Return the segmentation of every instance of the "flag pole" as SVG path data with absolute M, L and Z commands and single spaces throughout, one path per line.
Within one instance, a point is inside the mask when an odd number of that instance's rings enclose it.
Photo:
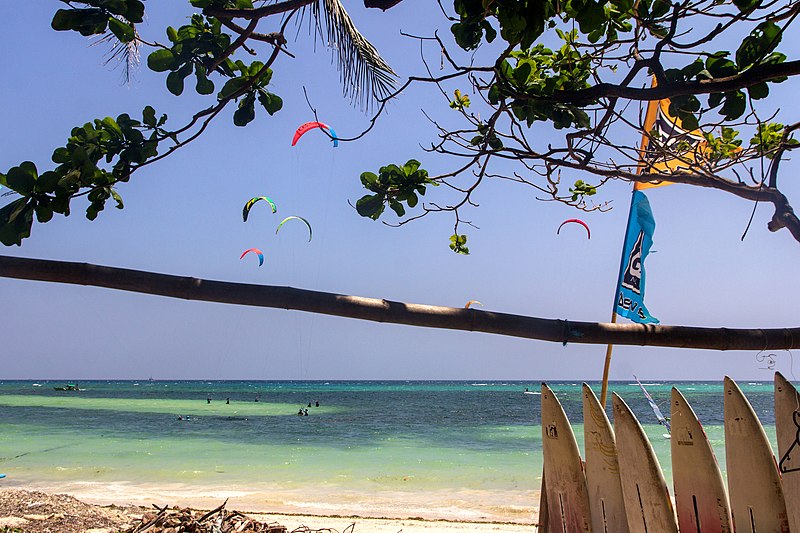
M 639 163 L 637 167 L 637 175 L 644 171 L 644 157 L 645 151 L 649 142 L 649 130 L 655 123 L 659 102 L 655 100 L 650 100 L 647 109 L 645 116 L 645 130 L 643 133 L 640 149 Z M 612 324 L 616 323 L 617 317 L 617 299 L 619 295 L 620 283 L 620 279 L 625 257 L 625 244 L 628 239 L 628 230 L 630 226 L 630 218 L 632 214 L 634 198 L 634 194 L 637 189 L 638 182 L 634 182 L 631 194 L 631 202 L 628 219 L 620 257 L 620 266 L 618 272 L 618 276 L 617 283 L 615 287 L 614 302 L 612 309 L 611 322 Z M 605 359 L 601 389 L 600 405 L 605 409 L 607 397 L 611 358 L 613 349 L 613 344 L 609 343 L 607 347 Z M 652 87 L 656 85 L 655 77 L 653 77 Z
M 625 244 L 628 239 L 628 233 L 630 226 L 630 218 L 632 214 L 634 198 L 634 193 L 636 189 L 635 183 L 631 195 L 631 204 L 629 211 L 628 222 L 626 222 L 626 229 L 620 256 L 620 265 L 618 271 L 618 278 L 615 286 L 614 303 L 612 307 L 611 324 L 616 323 L 617 317 L 616 309 L 620 286 L 620 277 L 623 267 L 625 259 Z M 603 373 L 600 402 L 601 406 L 605 409 L 607 397 L 611 358 L 612 356 L 613 344 L 609 343 L 607 346 Z

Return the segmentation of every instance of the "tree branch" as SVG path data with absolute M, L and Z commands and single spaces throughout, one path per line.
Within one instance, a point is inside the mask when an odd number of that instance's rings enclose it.
M 230 9 L 209 7 L 203 8 L 203 13 L 208 16 L 227 19 L 232 18 L 257 19 L 263 18 L 275 14 L 288 12 L 311 4 L 318 0 L 287 0 L 274 4 L 269 4 L 258 8 L 250 9 L 243 8 L 241 9 Z
M 800 347 L 800 328 L 764 329 L 738 329 L 579 322 L 531 317 L 470 309 L 432 306 L 282 287 L 234 283 L 184 277 L 89 264 L 0 256 L 0 277 L 94 286 L 190 300 L 287 309 L 381 322 L 436 328 L 479 332 L 563 343 L 639 345 L 724 350 L 764 350 L 795 349 Z
M 773 64 L 763 64 L 755 66 L 742 73 L 736 75 L 708 80 L 661 84 L 655 87 L 647 88 L 632 87 L 607 83 L 601 83 L 588 88 L 574 91 L 555 91 L 550 97 L 513 94 L 513 97 L 522 100 L 548 101 L 577 104 L 590 103 L 603 98 L 620 98 L 639 101 L 661 100 L 680 96 L 719 93 L 724 93 L 753 86 L 760 83 L 800 74 L 800 60 Z

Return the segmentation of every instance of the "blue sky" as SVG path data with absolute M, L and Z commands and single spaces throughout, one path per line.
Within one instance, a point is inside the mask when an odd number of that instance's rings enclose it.
M 320 117 L 345 138 L 361 132 L 369 117 L 343 99 L 337 73 L 323 42 L 312 43 L 305 26 L 289 35 L 289 48 L 298 58 L 282 57 L 274 68 L 273 91 L 284 99 L 284 109 L 272 118 L 262 113 L 246 129 L 233 126 L 229 110 L 194 144 L 140 172 L 119 188 L 127 206 L 122 211 L 109 207 L 92 223 L 83 217 L 84 204 L 76 200 L 72 215 L 34 226 L 32 238 L 2 254 L 90 263 L 220 280 L 294 287 L 458 308 L 475 298 L 488 310 L 570 320 L 609 321 L 630 193 L 627 183 L 610 183 L 599 194 L 616 207 L 608 213 L 581 214 L 562 205 L 537 201 L 533 191 L 505 181 L 488 181 L 474 196 L 480 206 L 465 214 L 480 230 L 468 229 L 471 256 L 454 255 L 447 246 L 453 222 L 449 215 L 432 216 L 397 229 L 358 216 L 349 204 L 364 194 L 358 174 L 415 157 L 434 174 L 451 166 L 419 148 L 436 140 L 436 131 L 421 112 L 446 122 L 453 113 L 434 87 L 414 87 L 397 100 L 366 138 L 332 148 L 324 135 L 307 134 L 295 148 L 289 145 L 296 127 L 313 118 L 302 92 L 303 85 Z M 3 378 L 321 379 L 600 379 L 605 347 L 555 344 L 481 334 L 396 326 L 289 311 L 192 302 L 92 288 L 0 279 L 0 298 L 3 302 Z M 674 185 L 648 193 L 657 223 L 654 251 L 648 259 L 647 308 L 665 324 L 722 327 L 795 327 L 800 291 L 795 281 L 800 247 L 787 232 L 768 233 L 769 208 L 760 207 L 746 240 L 739 240 L 754 206 L 724 193 Z M 0 116 L 0 167 L 4 170 L 27 159 L 45 169 L 53 149 L 63 144 L 71 128 L 92 119 L 126 112 L 137 116 L 148 103 L 179 125 L 209 100 L 188 93 L 179 99 L 166 92 L 163 75 L 140 68 L 132 85 L 122 85 L 119 71 L 103 65 L 103 49 L 74 33 L 51 31 L 50 20 L 60 1 L 0 4 L 0 27 L 6 59 Z M 754 353 L 616 347 L 611 378 L 676 379 L 772 379 Z M 361 2 L 347 2 L 353 19 L 402 78 L 423 72 L 417 43 L 399 33 L 430 34 L 442 20 L 435 3 L 409 0 L 386 12 L 364 9 Z M 145 38 L 164 41 L 163 28 L 182 25 L 191 11 L 187 2 L 147 2 L 148 18 L 140 30 Z M 257 205 L 246 224 L 240 219 L 243 204 L 254 195 L 270 195 L 278 205 L 277 216 Z M 308 244 L 303 225 L 287 225 L 276 235 L 276 224 L 286 215 L 305 216 L 314 226 L 314 240 Z M 789 161 L 783 169 L 786 195 L 798 202 L 797 163 Z M 554 233 L 561 221 L 578 215 L 592 227 L 592 240 L 576 225 Z M 770 105 L 790 108 L 791 88 L 786 83 L 771 95 Z M 265 251 L 265 265 L 258 269 L 254 258 L 238 259 L 242 251 L 253 246 Z M 776 368 L 791 376 L 789 353 L 778 352 Z M 538 124 L 533 134 L 544 143 L 554 137 L 548 125 Z M 446 203 L 449 194 L 440 186 L 426 198 Z M 798 39 L 780 47 L 790 58 L 798 56 Z

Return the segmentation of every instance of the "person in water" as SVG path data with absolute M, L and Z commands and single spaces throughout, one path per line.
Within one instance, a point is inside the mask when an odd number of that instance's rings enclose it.
M 304 416 L 309 416 L 309 415 L 307 407 L 304 411 Z
M 207 398 L 207 404 L 210 404 L 211 403 L 211 399 L 209 395 Z
M 226 398 L 226 404 L 230 405 L 228 404 L 230 404 L 230 399 L 228 398 Z
M 299 416 L 303 416 L 303 408 L 301 407 L 298 412 L 297 415 Z
M 315 406 L 318 407 L 319 407 L 319 403 L 318 399 L 315 403 Z

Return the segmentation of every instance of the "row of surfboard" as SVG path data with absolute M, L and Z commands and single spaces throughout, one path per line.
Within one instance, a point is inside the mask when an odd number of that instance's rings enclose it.
M 641 425 L 622 398 L 613 394 L 614 428 L 590 387 L 583 385 L 585 464 L 582 460 L 572 428 L 559 401 L 547 385 L 542 384 L 541 407 L 544 461 L 538 533 L 740 533 L 800 533 L 800 394 L 779 372 L 775 374 L 775 415 L 779 462 L 774 456 L 768 439 L 751 405 L 734 381 L 726 377 L 724 383 L 724 423 L 727 485 L 724 480 L 712 448 L 694 411 L 680 392 L 673 387 L 671 397 L 671 456 L 675 507 L 659 463 Z

